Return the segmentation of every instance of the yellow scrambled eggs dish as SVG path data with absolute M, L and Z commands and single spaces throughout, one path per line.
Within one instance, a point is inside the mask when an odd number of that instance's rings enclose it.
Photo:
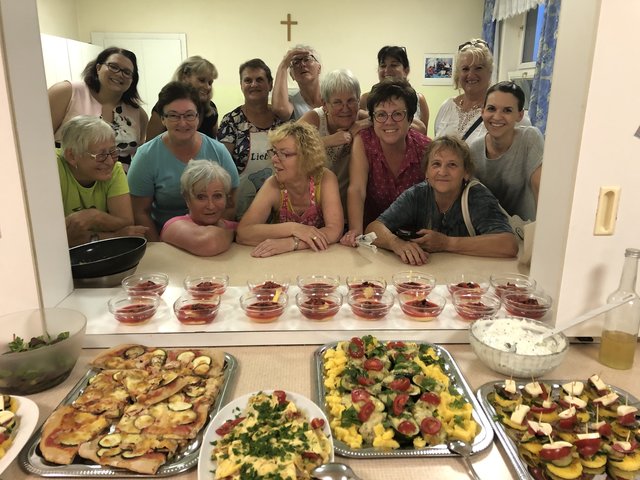
M 13 397 L 0 394 L 0 458 L 2 458 L 11 445 L 17 432 L 17 420 L 16 413 L 18 406 L 18 401 Z
M 345 443 L 350 449 L 371 448 L 383 449 L 418 448 L 441 444 L 451 439 L 459 439 L 472 443 L 480 428 L 472 418 L 472 406 L 451 382 L 443 369 L 444 364 L 431 346 L 409 342 L 380 342 L 371 335 L 340 342 L 336 347 L 325 351 L 323 360 L 325 397 L 326 407 L 330 417 L 330 425 L 335 438 Z
M 214 443 L 212 458 L 217 464 L 215 479 L 239 479 L 244 480 L 259 479 L 284 480 L 311 479 L 310 472 L 316 467 L 329 460 L 332 446 L 323 430 L 324 419 L 308 419 L 282 391 L 275 391 L 271 394 L 259 393 L 251 397 L 246 408 L 235 419 L 227 421 L 215 432 L 223 437 Z

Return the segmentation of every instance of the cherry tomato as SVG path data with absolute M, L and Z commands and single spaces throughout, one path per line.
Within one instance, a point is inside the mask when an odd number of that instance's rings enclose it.
M 353 337 L 348 345 L 347 353 L 348 353 L 350 357 L 355 358 L 362 358 L 364 355 L 364 344 L 361 339 L 357 337 Z
M 547 407 L 543 407 L 539 405 L 532 405 L 530 409 L 530 412 L 534 414 L 546 414 L 553 413 L 557 408 L 557 404 L 552 402 L 551 406 Z
M 581 456 L 587 458 L 591 457 L 596 453 L 599 451 L 599 445 L 587 445 L 582 447 L 578 447 L 578 451 Z
M 358 376 L 357 379 L 358 384 L 364 386 L 370 386 L 374 384 L 375 384 L 375 380 L 371 378 L 364 376 Z
M 320 455 L 314 452 L 306 451 L 305 451 L 300 455 L 304 458 L 310 460 L 314 462 L 320 459 L 321 459 Z
M 440 397 L 437 393 L 431 392 L 425 392 L 420 396 L 420 400 L 432 405 L 436 406 L 440 404 Z
M 634 412 L 618 417 L 618 422 L 622 425 L 633 425 L 636 421 L 636 414 L 637 413 Z
M 236 419 L 228 420 L 221 425 L 220 427 L 215 430 L 218 435 L 223 436 L 227 434 L 238 424 L 246 417 L 237 417 Z
M 351 392 L 351 396 L 352 402 L 356 403 L 360 401 L 365 401 L 369 400 L 370 396 L 370 395 L 366 390 L 362 389 L 355 389 Z
M 393 402 L 393 406 L 392 407 L 394 415 L 399 416 L 403 411 L 405 406 L 409 399 L 409 395 L 407 394 L 399 394 L 394 398 Z
M 435 435 L 440 431 L 441 427 L 441 422 L 437 418 L 431 417 L 425 417 L 420 424 L 420 428 L 423 433 L 429 435 Z
M 366 370 L 381 371 L 384 367 L 384 365 L 382 361 L 376 358 L 372 358 L 365 360 L 364 367 Z
M 404 377 L 393 380 L 389 384 L 389 388 L 393 390 L 400 391 L 406 391 L 410 388 L 411 384 L 411 382 L 408 378 Z
M 407 420 L 403 421 L 396 427 L 398 431 L 404 435 L 408 436 L 413 435 L 417 433 L 416 430 L 415 425 L 411 422 Z
M 605 424 L 600 425 L 597 430 L 600 435 L 606 437 L 611 437 L 613 433 L 611 425 L 607 423 L 603 423 Z
M 571 447 L 565 446 L 557 448 L 541 448 L 539 455 L 542 460 L 551 461 L 560 459 L 567 456 L 571 455 Z
M 358 413 L 358 419 L 363 423 L 367 421 L 369 419 L 375 408 L 374 402 L 368 401 L 360 408 L 360 410 Z
M 286 394 L 284 391 L 280 390 L 275 390 L 273 393 L 273 394 L 276 398 L 279 404 L 283 404 L 286 403 Z
M 324 419 L 320 418 L 313 418 L 311 421 L 310 426 L 311 424 L 312 429 L 316 429 L 323 428 L 325 424 L 325 423 Z
M 404 342 L 400 341 L 390 341 L 386 343 L 387 349 L 401 349 L 406 347 L 406 345 Z
M 572 430 L 575 425 L 577 422 L 577 418 L 574 414 L 574 416 L 567 418 L 565 418 L 558 420 L 558 428 L 564 430 Z

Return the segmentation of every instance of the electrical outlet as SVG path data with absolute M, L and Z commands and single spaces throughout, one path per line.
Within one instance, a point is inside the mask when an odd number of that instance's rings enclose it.
M 600 186 L 598 204 L 596 214 L 594 230 L 594 235 L 613 235 L 617 218 L 617 214 L 621 190 L 621 187 L 617 186 Z

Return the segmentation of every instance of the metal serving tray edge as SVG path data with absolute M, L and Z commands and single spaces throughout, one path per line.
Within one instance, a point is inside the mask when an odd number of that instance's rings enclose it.
M 474 440 L 472 447 L 472 455 L 484 450 L 492 444 L 494 432 L 489 419 L 480 405 L 454 359 L 446 349 L 438 345 L 424 342 L 415 342 L 407 339 L 406 343 L 414 343 L 431 346 L 441 358 L 445 359 L 445 372 L 457 385 L 459 390 L 472 405 L 474 420 L 481 426 L 481 430 Z M 374 448 L 352 449 L 334 437 L 334 452 L 342 457 L 361 458 L 394 458 L 459 456 L 451 452 L 444 444 L 418 449 L 379 450 Z M 331 418 L 326 408 L 323 368 L 323 356 L 325 351 L 336 346 L 340 342 L 333 342 L 318 348 L 314 353 L 311 368 L 315 370 L 314 395 L 316 402 L 328 418 Z
M 521 458 L 518 452 L 517 447 L 513 440 L 509 437 L 506 430 L 502 424 L 498 422 L 492 422 L 494 426 L 494 430 L 515 470 L 518 476 L 516 480 L 535 480 L 529 473 L 527 465 Z M 499 381 L 491 381 L 481 386 L 477 391 L 477 397 L 483 410 L 488 417 L 493 419 L 497 412 L 488 400 L 488 394 L 494 391 L 495 385 L 504 384 L 504 380 Z M 631 404 L 639 401 L 633 395 L 624 390 L 613 386 L 609 386 L 620 396 L 627 396 Z M 561 388 L 561 385 L 572 380 L 540 379 L 541 382 L 551 385 L 554 389 Z M 607 475 L 596 475 L 592 480 L 605 480 Z M 516 383 L 520 389 L 526 383 L 517 381 Z
M 19 465 L 26 471 L 44 477 L 83 478 L 151 478 L 172 476 L 196 467 L 203 436 L 208 424 L 221 408 L 230 400 L 229 396 L 236 379 L 237 361 L 232 355 L 225 353 L 224 357 L 223 382 L 218 395 L 209 413 L 208 421 L 199 432 L 197 437 L 188 444 L 184 451 L 172 460 L 159 468 L 155 475 L 142 474 L 112 467 L 97 465 L 87 460 L 76 457 L 76 461 L 81 463 L 73 463 L 69 465 L 57 465 L 46 461 L 38 452 L 38 448 L 42 429 L 42 424 L 33 434 L 19 455 Z M 90 378 L 97 374 L 100 370 L 91 368 L 58 405 L 69 404 L 78 397 L 82 390 L 88 383 Z

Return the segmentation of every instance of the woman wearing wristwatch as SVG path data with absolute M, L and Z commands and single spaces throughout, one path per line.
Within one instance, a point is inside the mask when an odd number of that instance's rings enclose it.
M 238 225 L 237 243 L 256 246 L 252 253 L 253 257 L 266 257 L 299 249 L 326 250 L 330 244 L 337 242 L 343 230 L 343 213 L 336 175 L 325 167 L 326 155 L 323 143 L 316 129 L 307 123 L 287 123 L 268 133 L 272 148 L 271 153 L 275 174 L 265 182 Z

